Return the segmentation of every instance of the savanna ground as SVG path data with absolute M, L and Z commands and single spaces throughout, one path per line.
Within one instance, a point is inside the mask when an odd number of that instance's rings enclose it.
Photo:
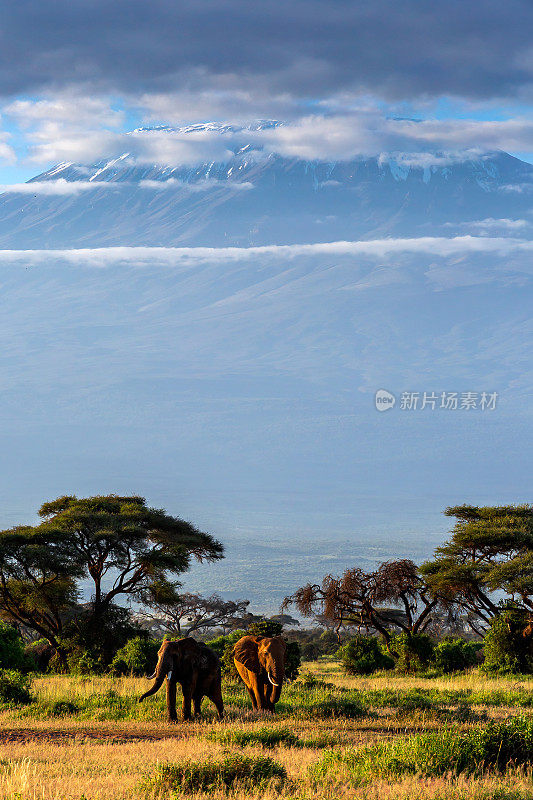
M 164 721 L 164 691 L 140 704 L 136 700 L 149 684 L 146 679 L 99 677 L 43 676 L 33 680 L 34 703 L 19 707 L 2 707 L 0 714 L 0 798 L 59 800 L 74 798 L 117 800 L 125 798 L 208 797 L 263 798 L 326 798 L 438 800 L 533 800 L 533 776 L 524 759 L 498 771 L 480 764 L 473 774 L 424 762 L 422 769 L 406 763 L 406 756 L 418 750 L 415 737 L 436 731 L 432 747 L 468 733 L 486 729 L 490 722 L 533 715 L 533 679 L 489 679 L 477 670 L 441 678 L 403 677 L 385 673 L 366 678 L 346 677 L 335 661 L 306 662 L 298 681 L 285 687 L 275 718 L 253 712 L 243 686 L 229 683 L 223 687 L 227 718 L 218 723 L 212 705 L 204 699 L 202 721 L 170 725 Z M 230 788 L 209 786 L 223 760 L 228 783 L 237 775 Z M 357 754 L 367 746 L 375 746 L 361 768 Z M 179 768 L 187 761 L 195 762 L 188 770 Z M 399 755 L 389 752 L 397 744 Z M 385 752 L 387 768 L 381 770 Z

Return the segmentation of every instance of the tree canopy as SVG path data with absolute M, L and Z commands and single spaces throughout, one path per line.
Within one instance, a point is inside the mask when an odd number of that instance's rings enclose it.
M 86 498 L 65 496 L 43 504 L 38 512 L 42 522 L 35 526 L 18 527 L 0 532 L 0 613 L 6 619 L 27 627 L 46 637 L 56 649 L 66 621 L 81 598 L 81 581 L 90 582 L 90 603 L 85 608 L 88 630 L 98 631 L 106 614 L 122 600 L 139 600 L 154 587 L 175 586 L 176 576 L 188 569 L 192 559 L 212 561 L 223 557 L 223 545 L 210 535 L 199 530 L 191 523 L 169 515 L 164 510 L 147 507 L 144 497 L 109 495 Z
M 481 633 L 501 611 L 502 603 L 506 601 L 528 613 L 533 613 L 533 506 L 527 505 L 492 507 L 479 507 L 464 505 L 445 509 L 445 514 L 456 519 L 450 539 L 436 550 L 434 559 L 422 565 L 421 572 L 431 591 L 445 597 L 468 614 L 471 627 Z
M 321 584 L 308 584 L 302 587 L 284 601 L 285 608 L 293 603 L 304 616 L 318 616 L 330 620 L 339 631 L 342 626 L 353 626 L 371 628 L 381 634 L 389 647 L 395 629 L 412 635 L 424 632 L 432 620 L 432 614 L 441 601 L 430 593 L 425 582 L 421 577 L 415 564 L 409 559 L 383 562 L 374 572 L 366 572 L 359 568 L 348 569 L 341 577 L 325 576 Z

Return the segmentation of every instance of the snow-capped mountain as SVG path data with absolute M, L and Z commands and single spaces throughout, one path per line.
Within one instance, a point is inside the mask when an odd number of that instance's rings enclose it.
M 0 248 L 67 248 L 124 245 L 201 245 L 205 246 L 283 244 L 380 237 L 388 235 L 449 235 L 471 221 L 522 219 L 529 211 L 533 186 L 533 166 L 502 152 L 461 160 L 437 156 L 425 165 L 404 156 L 385 155 L 375 158 L 330 162 L 287 158 L 260 148 L 252 133 L 282 124 L 274 121 L 262 121 L 246 127 L 208 123 L 176 128 L 139 129 L 131 134 L 192 134 L 231 135 L 232 149 L 227 159 L 186 165 L 139 164 L 128 152 L 90 165 L 63 163 L 34 178 L 20 191 L 9 191 L 0 195 Z

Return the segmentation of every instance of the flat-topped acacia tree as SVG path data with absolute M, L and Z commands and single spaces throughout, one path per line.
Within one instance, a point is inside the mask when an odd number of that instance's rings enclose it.
M 436 550 L 434 558 L 421 566 L 421 574 L 432 592 L 447 597 L 450 603 L 468 613 L 471 627 L 481 635 L 486 631 L 495 617 L 499 616 L 505 601 L 522 611 L 527 622 L 533 621 L 533 506 L 525 504 L 516 506 L 480 507 L 465 505 L 447 508 L 444 513 L 456 519 L 450 539 Z
M 191 560 L 212 561 L 224 557 L 222 544 L 190 523 L 148 506 L 143 497 L 109 495 L 86 498 L 65 496 L 43 504 L 38 512 L 43 522 L 35 526 L 20 527 L 0 532 L 0 614 L 7 620 L 26 626 L 45 638 L 61 654 L 60 639 L 66 616 L 74 610 L 81 595 L 80 583 L 90 581 L 92 587 L 89 605 L 84 607 L 87 629 L 97 631 L 112 606 L 125 599 L 143 599 L 153 586 L 176 586 L 176 577 L 189 568 Z

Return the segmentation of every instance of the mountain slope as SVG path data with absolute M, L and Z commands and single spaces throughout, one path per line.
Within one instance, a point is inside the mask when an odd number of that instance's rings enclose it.
M 242 145 L 228 161 L 179 166 L 138 164 L 127 154 L 90 165 L 61 164 L 33 179 L 35 193 L 8 192 L 0 195 L 0 248 L 68 248 L 131 245 L 156 246 L 191 245 L 218 246 L 312 242 L 400 235 L 448 234 L 468 222 L 486 219 L 522 219 L 529 209 L 533 184 L 533 166 L 502 152 L 443 166 L 418 167 L 387 157 L 333 163 L 287 158 Z M 45 187 L 56 187 L 51 195 Z

